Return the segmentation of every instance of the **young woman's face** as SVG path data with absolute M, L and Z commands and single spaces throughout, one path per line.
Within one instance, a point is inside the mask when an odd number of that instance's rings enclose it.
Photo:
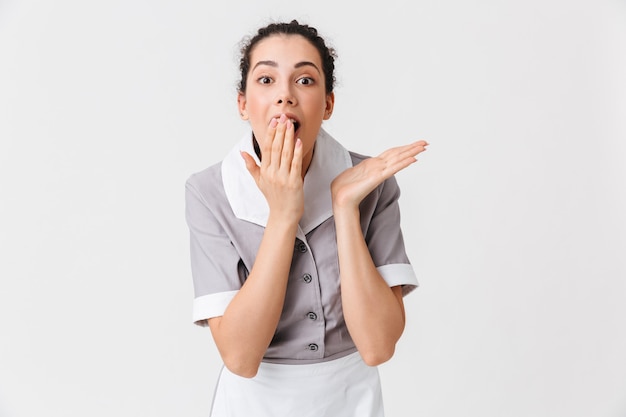
M 334 94 L 326 94 L 321 58 L 316 48 L 306 39 L 299 35 L 272 35 L 258 43 L 252 50 L 245 94 L 239 94 L 238 99 L 239 110 L 243 118 L 249 120 L 256 139 L 262 144 L 270 121 L 284 113 L 289 118 L 296 122 L 295 138 L 300 138 L 303 144 L 304 155 L 303 168 L 307 169 L 312 157 L 314 144 L 322 122 L 330 117 L 334 103 Z

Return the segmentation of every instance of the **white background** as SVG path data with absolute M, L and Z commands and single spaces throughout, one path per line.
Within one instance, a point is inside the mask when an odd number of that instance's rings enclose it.
M 192 289 L 188 253 L 188 233 L 184 218 L 184 182 L 190 174 L 220 160 L 245 129 L 236 108 L 238 41 L 271 20 L 297 18 L 316 27 L 338 51 L 336 110 L 326 129 L 352 150 L 370 154 L 420 138 L 432 144 L 417 164 L 398 174 L 406 242 L 422 286 L 406 299 L 408 323 L 393 359 L 380 367 L 388 416 L 625 417 L 626 408 L 626 2 L 614 0 L 444 1 L 386 1 L 372 5 L 361 2 L 142 0 L 79 1 L 2 0 L 0 8 L 0 417 L 207 416 L 220 362 L 208 330 L 191 324 Z

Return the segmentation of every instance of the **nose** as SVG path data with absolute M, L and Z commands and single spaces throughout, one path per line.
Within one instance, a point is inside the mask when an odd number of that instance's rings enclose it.
M 276 104 L 285 104 L 294 105 L 296 104 L 296 100 L 294 96 L 290 90 L 289 86 L 283 86 L 277 93 L 277 95 L 275 100 Z

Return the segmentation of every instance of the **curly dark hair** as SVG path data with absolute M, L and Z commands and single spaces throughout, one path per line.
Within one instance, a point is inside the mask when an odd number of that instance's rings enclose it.
M 334 75 L 335 66 L 334 62 L 337 57 L 335 49 L 327 46 L 325 41 L 318 33 L 317 29 L 306 24 L 301 24 L 295 19 L 288 23 L 283 22 L 273 23 L 258 29 L 257 33 L 252 37 L 244 38 L 240 51 L 241 56 L 239 65 L 241 74 L 241 78 L 238 86 L 239 92 L 245 93 L 247 85 L 247 77 L 250 67 L 250 59 L 251 53 L 257 43 L 266 38 L 274 34 L 300 35 L 307 39 L 318 51 L 321 57 L 325 82 L 326 93 L 329 94 L 333 92 L 336 79 Z

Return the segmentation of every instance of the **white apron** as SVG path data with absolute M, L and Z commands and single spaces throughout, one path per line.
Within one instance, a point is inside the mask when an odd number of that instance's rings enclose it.
M 211 417 L 384 417 L 382 397 L 378 368 L 367 366 L 357 352 L 338 359 L 320 363 L 296 365 L 266 363 L 262 362 L 255 378 L 245 378 L 237 376 L 224 367 L 221 371 L 214 396 Z

